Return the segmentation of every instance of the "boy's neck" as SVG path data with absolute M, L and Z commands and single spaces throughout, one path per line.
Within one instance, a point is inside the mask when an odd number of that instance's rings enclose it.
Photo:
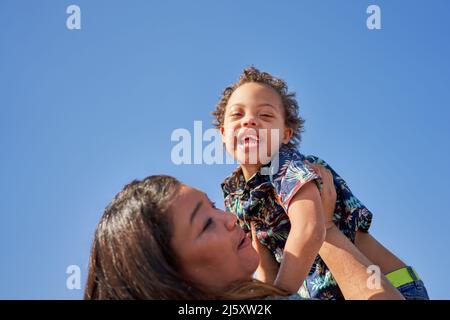
M 260 164 L 246 165 L 242 165 L 241 163 L 241 166 L 242 172 L 246 181 L 247 181 L 260 169 L 261 165 Z

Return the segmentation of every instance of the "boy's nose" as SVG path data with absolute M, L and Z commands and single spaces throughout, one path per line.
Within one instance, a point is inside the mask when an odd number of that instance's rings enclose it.
M 257 126 L 257 121 L 256 117 L 250 115 L 244 118 L 243 117 L 243 121 L 242 126 L 245 127 L 253 127 Z

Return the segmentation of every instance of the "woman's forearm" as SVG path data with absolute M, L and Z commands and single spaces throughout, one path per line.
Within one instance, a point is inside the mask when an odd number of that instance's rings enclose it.
M 403 297 L 388 281 L 383 274 L 380 274 L 379 285 L 374 287 L 367 282 L 372 275 L 367 272 L 369 266 L 373 265 L 354 245 L 349 239 L 345 237 L 337 227 L 333 225 L 328 229 L 325 241 L 320 249 L 319 254 L 330 270 L 338 284 L 346 300 L 347 299 L 403 299 Z
M 273 256 L 268 258 L 274 261 L 270 264 L 262 264 L 260 263 L 256 271 L 255 272 L 255 277 L 256 279 L 269 284 L 273 285 L 278 272 L 278 264 Z

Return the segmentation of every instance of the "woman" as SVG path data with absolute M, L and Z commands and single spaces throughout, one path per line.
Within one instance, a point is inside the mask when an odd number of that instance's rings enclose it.
M 217 209 L 204 193 L 181 183 L 174 178 L 166 176 L 151 176 L 141 181 L 133 181 L 120 192 L 106 209 L 97 228 L 92 248 L 85 299 L 247 299 L 286 296 L 287 293 L 271 285 L 278 266 L 274 259 L 255 237 L 251 240 L 236 223 L 235 216 Z M 374 289 L 367 285 L 367 267 L 373 264 L 331 223 L 336 197 L 331 174 L 322 168 L 318 168 L 324 178 L 322 200 L 326 215 L 327 237 L 319 253 L 332 272 L 346 299 L 404 299 L 382 274 L 379 285 Z M 252 278 L 256 270 L 260 281 Z

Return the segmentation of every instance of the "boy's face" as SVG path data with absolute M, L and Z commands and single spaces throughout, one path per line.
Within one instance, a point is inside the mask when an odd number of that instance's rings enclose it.
M 272 88 L 266 85 L 258 83 L 247 83 L 242 85 L 234 91 L 229 100 L 226 107 L 224 117 L 224 123 L 221 129 L 222 139 L 225 144 L 227 152 L 231 154 L 240 164 L 257 165 L 264 164 L 270 161 L 270 159 L 279 149 L 281 143 L 288 143 L 292 135 L 293 131 L 285 126 L 285 120 L 284 109 L 281 98 L 277 92 Z

